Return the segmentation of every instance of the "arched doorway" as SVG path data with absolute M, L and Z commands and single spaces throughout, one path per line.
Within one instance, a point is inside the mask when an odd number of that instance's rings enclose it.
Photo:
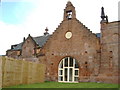
M 58 69 L 58 82 L 78 82 L 79 74 L 79 67 L 77 62 L 76 59 L 75 59 L 71 57 L 67 57 L 63 58 L 59 64 Z

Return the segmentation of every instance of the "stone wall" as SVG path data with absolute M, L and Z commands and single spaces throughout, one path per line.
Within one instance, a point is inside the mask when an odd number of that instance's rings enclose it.
M 116 22 L 111 22 L 113 23 L 106 23 L 102 24 L 101 28 L 102 26 L 101 34 L 102 32 L 101 43 L 101 62 L 100 77 L 103 78 L 99 81 L 110 83 L 118 83 L 118 75 L 119 77 L 118 73 L 119 69 L 118 71 L 118 58 L 119 54 L 118 51 L 118 47 L 120 44 L 119 42 L 118 44 L 118 37 L 120 34 L 118 31 L 118 24 L 120 23 Z
M 100 52 L 99 54 L 100 48 L 99 38 L 85 27 L 83 24 L 76 19 L 72 19 L 70 20 L 64 20 L 56 30 L 53 34 L 52 36 L 45 45 L 42 52 L 45 53 L 44 59 L 45 60 L 41 61 L 41 57 L 39 57 L 41 62 L 45 63 L 47 66 L 47 79 L 51 81 L 58 81 L 58 66 L 60 61 L 65 57 L 69 56 L 75 58 L 78 62 L 80 67 L 79 80 L 82 81 L 86 81 L 87 78 L 87 81 L 92 81 L 91 78 L 95 77 L 99 74 L 100 56 Z M 84 76 L 85 74 L 85 66 L 84 68 L 85 62 L 89 63 L 88 64 L 88 72 L 87 70 L 88 76 Z M 72 32 L 72 37 L 69 39 L 66 38 L 65 35 L 68 31 Z
M 34 41 L 31 36 L 28 36 L 28 37 L 24 42 L 22 46 L 22 50 L 21 55 L 22 58 L 29 58 L 34 56 L 35 52 L 35 47 L 36 45 Z
M 8 50 L 7 53 L 8 58 L 9 57 L 16 58 L 20 55 L 17 54 L 20 53 L 20 50 Z

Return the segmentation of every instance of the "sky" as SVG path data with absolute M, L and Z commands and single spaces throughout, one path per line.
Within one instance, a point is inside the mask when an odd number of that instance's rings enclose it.
M 38 36 L 42 36 L 45 31 L 45 29 L 47 26 L 51 35 L 56 29 L 63 19 L 63 15 L 65 7 L 68 1 L 69 0 L 1 0 L 0 5 L 0 55 L 5 55 L 7 50 L 11 48 L 11 45 L 18 44 L 22 42 L 23 41 L 23 37 L 27 38 L 29 33 L 30 35 L 34 37 Z M 101 7 L 103 6 L 105 10 L 105 14 L 108 15 L 109 22 L 118 21 L 118 4 L 119 0 L 70 0 L 75 7 L 76 11 L 76 16 L 79 21 L 80 21 L 94 33 L 99 33 L 100 31 L 100 23 L 101 17 L 100 19 L 101 11 Z

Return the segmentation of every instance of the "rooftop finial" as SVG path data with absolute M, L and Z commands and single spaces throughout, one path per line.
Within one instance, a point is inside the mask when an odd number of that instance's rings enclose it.
M 27 36 L 32 36 L 30 34 Z
M 102 18 L 101 23 L 104 22 L 108 22 L 108 17 L 109 16 L 105 15 L 104 8 L 103 6 L 101 9 L 101 20 Z
M 49 34 L 48 32 L 48 28 L 46 27 L 44 35 L 45 35 L 45 36 Z
M 25 36 L 23 39 L 23 43 L 25 40 Z
M 103 21 L 105 18 L 104 7 L 102 7 L 101 10 L 101 17 Z

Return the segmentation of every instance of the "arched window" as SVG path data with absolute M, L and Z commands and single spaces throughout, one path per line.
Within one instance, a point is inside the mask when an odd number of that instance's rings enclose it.
M 78 82 L 79 72 L 79 67 L 77 62 L 76 59 L 75 59 L 71 57 L 67 57 L 63 59 L 62 59 L 60 63 L 59 62 L 58 71 L 58 81 L 61 82 Z

